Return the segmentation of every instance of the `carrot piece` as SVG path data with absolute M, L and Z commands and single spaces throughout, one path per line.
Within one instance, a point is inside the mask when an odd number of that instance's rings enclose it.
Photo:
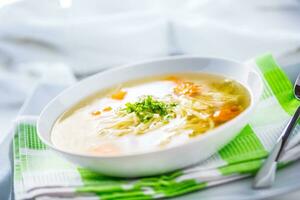
M 103 144 L 99 146 L 92 148 L 87 151 L 93 155 L 115 155 L 120 154 L 121 151 L 116 145 L 108 143 L 109 144 Z
M 181 82 L 182 81 L 179 77 L 175 76 L 168 76 L 168 78 L 167 76 L 165 80 L 170 81 L 177 83 Z
M 95 116 L 97 116 L 101 114 L 101 112 L 97 110 L 98 111 L 93 111 L 91 114 Z
M 178 83 L 176 87 L 174 89 L 174 93 L 178 95 L 183 95 L 194 96 L 200 93 L 200 89 L 199 85 L 195 84 L 191 82 L 181 82 L 179 83 Z
M 221 123 L 225 122 L 232 119 L 238 115 L 241 111 L 240 107 L 236 106 L 232 106 L 230 107 L 226 106 L 215 112 L 213 116 L 214 120 L 215 121 Z
M 117 100 L 123 100 L 127 93 L 127 92 L 123 90 L 120 90 L 116 92 L 117 93 L 112 94 L 111 98 Z
M 105 112 L 111 111 L 112 109 L 113 108 L 109 106 L 107 107 L 106 107 L 102 110 Z

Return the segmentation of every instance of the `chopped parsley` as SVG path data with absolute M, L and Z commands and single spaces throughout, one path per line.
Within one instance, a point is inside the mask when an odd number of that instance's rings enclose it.
M 174 115 L 173 109 L 176 105 L 176 103 L 168 103 L 154 99 L 152 96 L 146 96 L 142 98 L 137 102 L 133 103 L 126 103 L 125 106 L 127 106 L 123 109 L 128 113 L 135 113 L 136 115 L 142 123 L 146 123 L 147 122 L 153 118 L 155 114 L 157 114 L 161 117 L 165 119 L 169 119 L 175 116 Z

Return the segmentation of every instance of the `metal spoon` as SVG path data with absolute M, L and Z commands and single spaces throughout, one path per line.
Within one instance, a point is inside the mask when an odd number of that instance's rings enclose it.
M 253 188 L 257 188 L 255 189 L 270 187 L 273 183 L 275 179 L 275 176 L 277 164 L 279 158 L 284 148 L 289 136 L 293 129 L 300 115 L 300 106 L 299 106 L 296 111 L 292 118 L 289 121 L 282 133 L 277 140 L 277 141 L 274 147 L 262 166 L 256 175 L 253 182 Z M 296 99 L 300 100 L 300 74 L 299 74 L 295 83 L 294 90 L 294 94 L 296 98 Z

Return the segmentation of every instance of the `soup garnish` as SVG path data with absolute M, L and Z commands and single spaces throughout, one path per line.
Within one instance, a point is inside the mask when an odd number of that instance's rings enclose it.
M 117 91 L 117 92 L 112 94 L 111 98 L 117 100 L 123 100 L 127 93 L 127 92 L 123 90 L 121 90 Z

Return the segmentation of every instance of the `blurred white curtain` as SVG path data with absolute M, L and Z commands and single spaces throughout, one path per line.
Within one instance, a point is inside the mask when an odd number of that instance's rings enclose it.
M 217 56 L 235 59 L 242 61 L 265 52 L 270 52 L 278 56 L 300 52 L 300 0 L 254 0 L 248 1 L 234 0 L 84 0 L 26 0 L 3 6 L 0 10 L 0 66 L 0 83 L 9 87 L 13 81 L 9 81 L 8 76 L 28 76 L 32 71 L 32 63 L 38 63 L 43 69 L 34 68 L 46 74 L 48 69 L 56 62 L 70 67 L 77 74 L 90 74 L 102 69 L 139 60 L 177 54 L 191 54 L 203 56 Z M 24 87 L 15 86 L 12 91 L 25 91 Z M 0 97 L 5 92 L 6 96 L 13 96 L 0 87 Z M 28 81 L 19 81 L 17 85 L 26 85 Z M 1 80 L 1 70 L 7 74 Z
M 18 2 L 9 6 L 5 6 L 0 9 L 0 51 L 10 55 L 13 63 L 36 61 L 62 61 L 68 64 L 78 73 L 87 73 L 96 71 L 100 69 L 143 59 L 168 55 L 174 53 L 195 54 L 205 56 L 218 56 L 244 60 L 264 52 L 269 51 L 277 55 L 297 49 L 300 45 L 300 0 L 267 0 L 263 1 L 257 0 L 249 1 L 227 0 L 112 0 L 73 0 L 70 8 L 61 8 L 59 0 L 27 0 Z
M 161 16 L 149 1 L 149 6 L 147 1 L 119 1 L 79 0 L 73 1 L 72 6 L 68 9 L 60 7 L 59 1 L 53 0 L 26 0 L 10 6 L 3 7 L 0 11 L 0 50 L 9 52 L 15 61 L 13 62 L 20 62 L 36 60 L 41 61 L 48 61 L 59 60 L 67 63 L 74 69 L 76 73 L 87 73 L 96 71 L 100 69 L 138 60 L 148 58 L 167 55 L 167 48 L 166 21 L 165 17 Z

